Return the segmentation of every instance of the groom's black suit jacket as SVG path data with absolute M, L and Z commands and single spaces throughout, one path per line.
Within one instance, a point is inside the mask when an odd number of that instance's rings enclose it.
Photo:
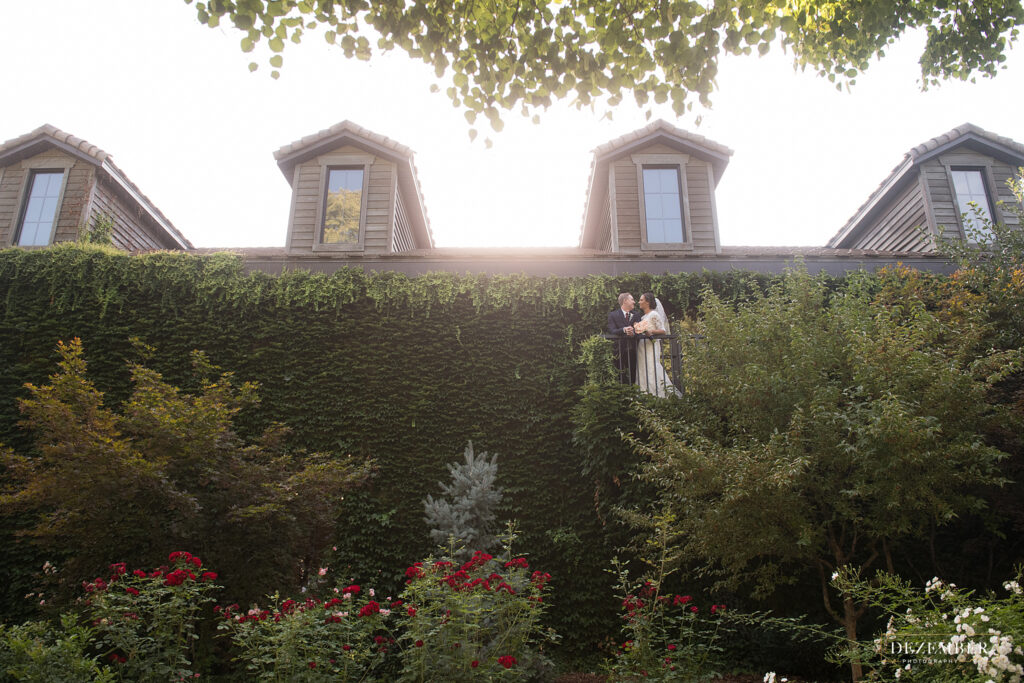
M 623 382 L 629 381 L 631 383 L 635 381 L 636 369 L 636 338 L 625 336 L 624 328 L 638 323 L 643 316 L 632 310 L 628 315 L 623 312 L 621 308 L 616 308 L 608 314 L 607 330 L 610 334 L 623 335 L 622 339 L 615 340 L 615 360 L 620 372 L 620 377 Z

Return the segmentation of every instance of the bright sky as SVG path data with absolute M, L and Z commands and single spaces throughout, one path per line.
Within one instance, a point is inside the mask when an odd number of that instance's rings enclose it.
M 262 53 L 258 72 L 247 70 L 253 58 L 238 49 L 241 34 L 228 27 L 209 30 L 182 0 L 0 0 L 0 141 L 21 135 L 47 122 L 100 146 L 197 247 L 284 246 L 290 190 L 272 152 L 290 142 L 346 119 L 412 147 L 435 241 L 438 246 L 576 246 L 583 212 L 592 148 L 647 124 L 642 112 L 631 104 L 617 107 L 612 121 L 602 119 L 603 109 L 579 111 L 563 103 L 544 113 L 538 126 L 516 113 L 507 115 L 502 134 L 483 129 L 476 143 L 469 141 L 462 110 L 454 108 L 442 92 L 431 94 L 432 70 L 395 52 L 368 63 L 346 60 L 338 49 L 309 34 L 303 44 L 287 46 L 280 80 L 271 79 Z M 911 147 L 969 121 L 991 131 L 1024 142 L 1024 48 L 1018 47 L 1008 61 L 1009 69 L 977 84 L 954 82 L 922 93 L 916 63 L 923 40 L 914 35 L 892 48 L 848 93 L 809 73 L 796 73 L 779 49 L 765 58 L 729 58 L 721 67 L 713 109 L 677 119 L 667 106 L 654 114 L 735 150 L 716 192 L 722 242 L 728 245 L 824 245 Z M 488 132 L 495 145 L 488 150 L 480 140 Z

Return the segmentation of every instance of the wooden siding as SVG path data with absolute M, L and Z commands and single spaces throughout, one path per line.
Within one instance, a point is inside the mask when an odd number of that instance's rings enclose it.
M 378 158 L 370 168 L 370 174 L 366 207 L 364 246 L 364 251 L 374 253 L 385 253 L 390 250 L 389 237 L 389 227 L 393 197 L 393 186 L 394 164 Z
M 163 236 L 163 229 L 155 226 L 152 218 L 134 202 L 125 198 L 123 190 L 114 182 L 107 178 L 101 173 L 95 187 L 89 220 L 91 222 L 103 216 L 108 216 L 113 222 L 112 239 L 115 246 L 130 251 L 136 251 L 173 248 L 178 248 L 168 237 Z
M 396 205 L 393 250 L 397 252 L 409 251 L 415 248 L 415 243 L 412 234 L 405 208 L 404 201 L 401 192 L 396 193 Z
M 953 195 L 952 184 L 945 167 L 938 159 L 933 159 L 921 165 L 921 171 L 927 187 L 935 224 L 945 238 L 953 239 L 962 237 L 958 216 L 959 212 Z
M 293 188 L 294 209 L 290 220 L 288 241 L 289 247 L 293 252 L 312 252 L 315 240 L 319 238 L 319 227 L 315 224 L 324 199 L 324 190 L 321 186 L 325 158 L 344 154 L 367 155 L 366 151 L 353 146 L 343 146 L 297 166 Z M 394 164 L 377 157 L 369 169 L 363 239 L 363 251 L 370 253 L 384 253 L 388 251 L 389 226 L 392 206 L 395 168 Z
M 690 155 L 686 165 L 686 188 L 689 205 L 689 223 L 683 227 L 687 238 L 695 253 L 714 253 L 717 249 L 713 200 L 713 187 L 709 180 L 708 163 Z M 614 176 L 615 200 L 615 214 L 618 230 L 618 247 L 620 252 L 638 251 L 642 250 L 642 230 L 640 214 L 640 195 L 637 166 L 629 156 L 614 161 L 611 165 Z M 639 150 L 633 150 L 631 155 L 662 154 L 681 154 L 678 150 L 664 145 L 653 145 Z
M 55 169 L 67 169 L 57 217 L 57 224 L 53 240 L 57 242 L 76 240 L 82 223 L 95 175 L 95 166 L 52 148 L 34 156 L 27 160 L 18 162 L 4 168 L 0 184 L 0 245 L 11 245 L 20 215 L 21 205 L 25 200 L 26 181 L 32 170 Z
M 609 194 L 606 192 L 600 213 L 600 227 L 598 233 L 599 242 L 597 248 L 603 251 L 612 251 L 611 218 L 610 214 L 611 208 Z
M 641 235 L 639 198 L 636 166 L 628 157 L 614 162 L 612 166 L 614 177 L 616 218 L 618 237 L 618 251 L 622 252 L 639 251 L 641 247 Z
M 996 201 L 1003 201 L 1009 206 L 1017 203 L 1017 200 L 1007 183 L 1017 176 L 1016 167 L 993 160 L 992 170 L 995 182 Z M 1019 226 L 1020 220 L 1016 214 L 1006 210 L 999 211 L 1002 220 L 1006 225 Z
M 889 201 L 883 209 L 878 219 L 874 221 L 870 227 L 862 233 L 855 243 L 851 244 L 850 248 L 875 250 L 920 252 L 933 250 L 926 244 L 918 230 L 919 226 L 927 226 L 927 217 L 925 199 L 922 184 L 918 182 L 912 182 L 905 190 Z
M 715 217 L 712 204 L 713 199 L 712 194 L 714 190 L 709 183 L 708 163 L 691 157 L 686 166 L 687 184 L 691 225 L 687 227 L 687 234 L 693 245 L 695 252 L 706 253 L 714 253 L 717 247 L 715 233 Z
M 18 217 L 19 208 L 17 204 L 22 185 L 25 177 L 24 173 L 19 167 L 5 167 L 0 170 L 0 246 L 5 246 L 11 244 L 14 224 Z

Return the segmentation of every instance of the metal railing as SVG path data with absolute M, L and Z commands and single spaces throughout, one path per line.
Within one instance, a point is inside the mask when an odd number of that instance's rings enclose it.
M 613 361 L 621 384 L 636 384 L 649 393 L 661 395 L 683 391 L 681 372 L 681 358 L 682 354 L 681 337 L 675 334 L 650 336 L 641 334 L 633 336 L 603 333 L 603 337 L 613 341 Z M 658 344 L 659 352 L 649 352 L 646 344 Z

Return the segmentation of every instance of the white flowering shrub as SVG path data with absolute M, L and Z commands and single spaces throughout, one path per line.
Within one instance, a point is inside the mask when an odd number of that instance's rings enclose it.
M 1021 573 L 1003 584 L 1003 594 L 979 595 L 933 577 L 922 591 L 896 576 L 880 572 L 872 582 L 863 581 L 851 570 L 845 568 L 833 575 L 833 584 L 845 593 L 882 610 L 888 617 L 887 628 L 871 641 L 858 643 L 844 654 L 845 658 L 858 658 L 870 670 L 869 680 L 896 681 L 955 681 L 986 683 L 1021 683 L 1024 674 L 1024 591 L 1021 587 Z

